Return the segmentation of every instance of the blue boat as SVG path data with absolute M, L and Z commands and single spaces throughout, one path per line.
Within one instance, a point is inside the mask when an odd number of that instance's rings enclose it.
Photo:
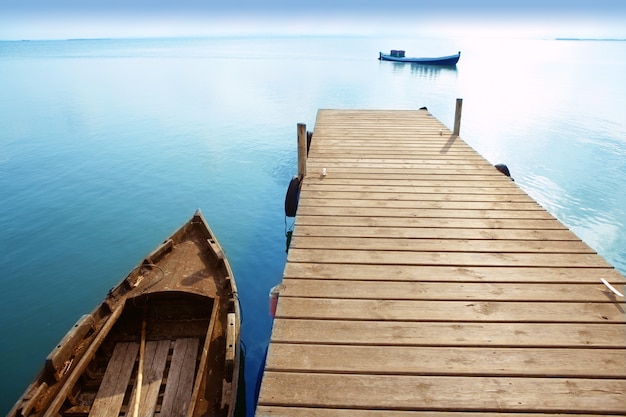
M 459 60 L 461 52 L 453 55 L 438 57 L 405 57 L 405 51 L 401 50 L 391 50 L 391 54 L 384 54 L 379 51 L 379 60 L 399 62 L 404 62 L 428 65 L 453 66 L 456 65 Z

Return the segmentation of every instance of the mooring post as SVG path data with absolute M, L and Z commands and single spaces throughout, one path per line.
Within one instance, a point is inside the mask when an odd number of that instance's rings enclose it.
M 458 136 L 459 136 L 460 132 L 461 114 L 462 110 L 462 104 L 463 100 L 461 98 L 457 98 L 456 100 L 456 104 L 455 119 L 454 126 L 453 135 Z
M 306 174 L 307 145 L 307 137 L 306 124 L 302 123 L 297 123 L 298 149 L 298 178 L 303 179 Z

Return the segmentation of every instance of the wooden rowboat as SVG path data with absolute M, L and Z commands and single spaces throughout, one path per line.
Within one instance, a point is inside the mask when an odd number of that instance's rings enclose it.
M 399 50 L 392 50 L 390 54 L 384 54 L 379 51 L 379 60 L 398 62 L 414 63 L 419 64 L 428 65 L 453 66 L 457 64 L 460 58 L 461 51 L 453 55 L 437 57 L 405 57 L 405 51 Z
M 233 416 L 239 376 L 239 349 L 240 313 L 235 282 L 229 265 L 222 250 L 201 213 L 197 211 L 192 218 L 152 252 L 116 287 L 112 289 L 101 304 L 89 314 L 83 316 L 48 356 L 40 373 L 9 413 L 9 417 L 26 416 L 108 416 Z

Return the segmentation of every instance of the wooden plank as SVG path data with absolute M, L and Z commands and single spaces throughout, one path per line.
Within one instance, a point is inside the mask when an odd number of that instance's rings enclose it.
M 275 318 L 271 342 L 321 344 L 338 344 L 396 346 L 406 345 L 415 346 L 514 347 L 567 347 L 626 348 L 626 333 L 621 324 L 557 323 L 493 323 L 487 322 L 465 323 L 365 321 L 331 320 L 308 320 Z
M 150 417 L 154 415 L 158 399 L 160 389 L 164 376 L 170 344 L 170 340 L 163 340 L 159 341 L 148 341 L 146 345 L 144 367 L 145 370 L 142 384 L 141 397 L 139 408 L 138 417 Z M 136 387 L 135 385 L 129 404 L 134 404 L 136 392 Z
M 580 378 L 626 378 L 626 351 L 622 349 L 607 349 L 597 350 L 581 348 L 568 349 L 522 348 L 481 348 L 389 346 L 384 349 L 374 346 L 361 346 L 273 343 L 269 349 L 265 368 L 270 371 L 295 372 L 340 373 L 375 375 L 434 375 L 457 376 L 534 376 Z
M 368 409 L 354 409 L 320 408 L 321 407 L 310 408 L 291 406 L 267 406 L 261 405 L 256 408 L 256 415 L 260 417 L 278 416 L 285 417 L 397 417 L 476 417 L 479 415 L 481 417 L 564 417 L 568 416 L 583 417 L 597 417 L 597 414 L 563 413 L 535 413 L 481 412 L 480 413 L 459 411 L 442 411 L 438 410 L 420 411 L 404 411 L 384 409 L 366 410 Z M 617 417 L 617 414 L 603 414 L 604 416 L 613 417 Z
M 29 386 L 29 393 L 23 397 L 18 409 L 21 416 L 30 416 L 36 405 L 41 402 L 42 396 L 49 388 L 48 383 L 42 381 L 37 387 L 31 390 Z M 8 415 L 14 415 L 11 411 Z
M 530 240 L 531 241 L 507 239 L 498 240 L 490 239 L 454 239 L 450 238 L 444 239 L 440 238 L 434 239 L 423 238 L 419 239 L 409 238 L 386 238 L 370 236 L 366 237 L 336 237 L 330 236 L 316 237 L 304 236 L 299 233 L 291 242 L 290 248 L 309 249 L 366 250 L 386 251 L 393 250 L 416 252 L 463 252 L 516 253 L 528 253 L 589 254 L 596 254 L 592 249 L 581 241 L 572 240 L 564 241 Z
M 428 265 L 350 264 L 313 263 L 301 262 L 288 262 L 285 267 L 284 278 L 317 279 L 338 280 L 381 281 L 383 286 L 385 281 L 456 282 L 513 282 L 517 283 L 532 282 L 569 284 L 570 283 L 585 283 L 598 284 L 603 277 L 615 285 L 624 285 L 626 281 L 615 269 L 609 266 L 587 268 L 583 267 L 575 268 L 569 266 L 561 267 L 514 267 L 460 266 Z
M 484 165 L 486 161 L 482 158 L 469 158 L 469 160 L 465 158 L 452 159 L 444 155 L 439 158 L 432 158 L 429 156 L 424 156 L 411 158 L 406 156 L 402 157 L 394 157 L 390 155 L 380 156 L 364 156 L 360 157 L 358 156 L 352 157 L 334 158 L 344 166 L 351 164 L 358 164 L 361 166 L 367 166 L 367 164 L 378 165 L 399 165 L 415 167 L 420 166 L 428 166 L 435 169 L 442 167 L 452 168 L 458 166 L 465 166 L 473 164 L 480 165 Z M 324 159 L 318 157 L 318 161 Z
M 261 405 L 290 405 L 310 407 L 365 408 L 382 408 L 398 410 L 449 410 L 484 412 L 512 411 L 525 412 L 535 411 L 556 413 L 565 410 L 576 410 L 581 413 L 626 413 L 624 397 L 626 390 L 626 381 L 614 379 L 591 380 L 587 379 L 545 378 L 516 378 L 429 376 L 367 375 L 301 373 L 281 373 L 266 371 L 261 390 Z
M 343 217 L 337 216 L 309 216 L 298 213 L 295 222 L 296 226 L 302 225 L 317 226 L 373 227 L 400 227 L 404 226 L 408 228 L 457 228 L 504 229 L 549 230 L 566 230 L 564 226 L 555 219 L 488 219 L 459 217 L 455 218 L 441 218 L 397 217 L 388 218 L 382 217 L 356 216 Z
M 119 415 L 134 366 L 139 348 L 139 343 L 117 343 L 111 358 L 109 362 L 103 379 L 89 414 L 90 417 L 107 417 Z
M 455 283 L 392 281 L 385 282 L 383 286 L 377 281 L 338 281 L 307 279 L 296 279 L 284 278 L 282 283 L 284 287 L 281 291 L 281 296 L 321 298 L 381 300 L 447 300 L 470 301 L 482 300 L 489 301 L 564 302 L 562 301 L 579 302 L 608 303 L 613 304 L 625 300 L 616 300 L 603 283 L 599 281 L 591 284 L 571 284 L 566 286 L 561 284 L 527 283 Z
M 318 151 L 316 154 L 316 160 L 329 160 L 336 159 L 342 161 L 346 159 L 346 152 L 348 152 L 352 160 L 361 158 L 379 161 L 391 162 L 396 160 L 404 162 L 408 160 L 415 161 L 427 161 L 431 164 L 435 162 L 439 162 L 443 164 L 450 165 L 463 161 L 465 163 L 484 163 L 484 158 L 471 152 L 460 153 L 451 153 L 443 154 L 439 152 L 412 151 L 407 149 L 404 153 L 401 149 L 395 151 L 392 149 L 382 150 L 375 152 L 358 148 L 346 148 L 333 151 Z
M 526 209 L 535 209 L 536 203 L 529 201 L 527 197 L 516 194 L 481 194 L 461 193 L 447 194 L 443 197 L 435 193 L 386 192 L 378 192 L 374 191 L 369 193 L 357 191 L 351 192 L 340 192 L 330 188 L 322 190 L 302 190 L 300 199 L 303 207 L 316 205 L 320 206 L 337 204 L 338 205 L 347 205 L 341 201 L 354 203 L 362 207 L 375 206 L 381 207 L 412 208 L 434 208 L 446 206 L 452 209 L 486 209 L 488 203 L 492 203 L 492 207 L 502 204 L 518 203 L 521 207 L 522 203 Z
M 224 258 L 224 254 L 221 248 L 217 242 L 213 239 L 207 239 L 207 242 L 212 251 L 215 255 L 218 260 L 223 260 Z
M 343 191 L 327 187 L 324 188 L 320 187 L 316 190 L 308 189 L 301 190 L 301 203 L 304 205 L 308 204 L 309 199 L 324 199 L 356 201 L 359 202 L 360 200 L 371 201 L 371 204 L 377 204 L 375 200 L 382 200 L 386 202 L 411 201 L 418 205 L 420 201 L 447 202 L 523 202 L 533 204 L 526 195 L 514 193 L 483 194 L 477 193 L 472 193 L 470 189 L 465 190 L 457 189 L 455 193 L 448 193 L 442 196 L 431 189 L 423 189 L 422 192 L 411 192 L 407 189 L 396 190 L 395 192 L 385 190 L 366 192 L 361 190 Z
M 84 314 L 68 332 L 49 355 L 46 359 L 46 367 L 53 372 L 54 376 L 57 381 L 61 380 L 65 373 L 70 370 L 66 366 L 73 361 L 72 356 L 76 354 L 76 348 L 90 331 L 94 329 L 95 321 L 91 314 Z
M 334 128 L 330 129 L 316 127 L 315 140 L 311 144 L 311 148 L 317 152 L 321 149 L 334 149 L 335 146 L 343 148 L 358 147 L 359 142 L 365 146 L 370 145 L 377 145 L 380 149 L 385 147 L 385 141 L 388 141 L 391 149 L 404 144 L 413 145 L 427 144 L 432 148 L 440 149 L 440 153 L 444 154 L 453 150 L 470 152 L 475 150 L 466 143 L 462 142 L 459 138 L 444 134 L 440 136 L 438 131 L 440 126 L 414 124 L 403 126 L 383 126 L 382 130 L 371 124 L 367 125 L 363 124 L 359 126 L 354 125 L 349 129 Z
M 355 179 L 361 176 L 368 178 L 378 177 L 378 175 L 393 175 L 403 179 L 412 178 L 419 178 L 423 179 L 428 178 L 443 180 L 460 180 L 467 176 L 479 179 L 483 177 L 491 179 L 495 177 L 501 177 L 503 174 L 494 167 L 487 169 L 483 166 L 470 165 L 465 167 L 453 167 L 441 168 L 435 171 L 429 168 L 421 167 L 404 167 L 362 166 L 355 164 L 345 165 L 333 160 L 333 166 L 332 175 L 340 178 L 354 176 Z M 307 165 L 311 169 L 309 178 L 314 180 L 317 178 L 316 173 L 326 166 L 327 161 L 323 161 L 315 159 L 309 159 Z
M 201 390 L 205 383 L 205 376 L 209 371 L 207 364 L 210 358 L 214 357 L 210 348 L 213 334 L 218 318 L 220 303 L 213 299 L 211 303 L 212 305 L 209 325 L 205 335 L 197 371 L 190 401 L 190 407 L 187 413 L 187 417 L 196 415 L 198 413 L 196 406 L 201 409 L 203 405 L 202 401 L 198 401 L 199 396 L 204 394 Z M 231 279 L 231 277 L 227 277 L 226 279 Z M 219 350 L 219 346 L 215 347 Z
M 225 330 L 226 334 L 226 343 L 225 362 L 233 363 L 235 359 L 236 343 L 236 324 L 235 313 L 227 313 L 227 326 Z
M 383 190 L 379 192 L 375 190 L 369 192 L 360 190 L 346 191 L 337 191 L 330 188 L 325 188 L 314 190 L 303 190 L 300 194 L 300 200 L 303 205 L 309 204 L 308 200 L 319 199 L 346 200 L 350 201 L 355 200 L 369 200 L 371 204 L 380 204 L 376 200 L 393 203 L 401 201 L 422 202 L 428 201 L 441 202 L 454 201 L 463 202 L 517 202 L 533 204 L 527 195 L 511 193 L 491 194 L 476 194 L 460 192 L 441 195 L 431 192 L 416 192 L 412 193 L 405 190 L 400 190 L 393 192 Z
M 409 124 L 398 121 L 398 125 L 384 124 L 363 123 L 359 124 L 350 121 L 350 128 L 336 124 L 325 126 L 317 125 L 315 129 L 315 140 L 312 145 L 327 147 L 344 143 L 348 146 L 359 141 L 367 143 L 388 140 L 393 144 L 402 143 L 428 143 L 432 145 L 438 145 L 445 150 L 455 147 L 466 149 L 472 149 L 469 145 L 465 144 L 456 137 L 451 137 L 449 130 L 441 125 L 426 124 L 419 121 Z M 439 127 L 446 131 L 439 135 Z M 338 139 L 345 142 L 337 142 Z
M 424 159 L 418 160 L 404 159 L 406 160 L 378 159 L 374 160 L 370 159 L 360 159 L 341 160 L 336 159 L 332 160 L 315 160 L 315 163 L 325 166 L 330 170 L 336 167 L 368 169 L 392 169 L 396 170 L 400 169 L 417 170 L 427 167 L 432 171 L 451 171 L 478 170 L 485 169 L 485 164 L 477 162 L 472 164 L 463 164 L 458 161 L 455 163 L 445 163 L 440 161 L 436 161 L 429 163 Z M 511 187 L 512 191 L 516 187 Z M 523 193 L 520 189 L 518 192 Z
M 365 193 L 374 192 L 424 194 L 469 194 L 482 195 L 489 194 L 512 195 L 523 192 L 514 186 L 505 186 L 506 182 L 497 187 L 464 187 L 462 183 L 453 185 L 446 182 L 438 186 L 427 185 L 415 186 L 408 185 L 402 186 L 396 186 L 391 182 L 387 185 L 347 185 L 329 184 L 322 182 L 317 183 L 306 183 L 302 185 L 302 191 L 326 191 L 331 190 L 335 192 L 358 192 Z
M 311 153 L 316 160 L 331 157 L 341 158 L 376 157 L 385 157 L 430 158 L 453 158 L 462 156 L 471 161 L 479 161 L 486 162 L 485 158 L 470 147 L 457 141 L 432 140 L 432 134 L 414 135 L 413 140 L 399 132 L 395 135 L 380 135 L 375 132 L 363 132 L 359 134 L 348 135 L 338 142 L 336 136 L 318 137 L 311 149 Z
M 561 241 L 569 241 L 582 242 L 575 234 L 568 230 L 497 229 L 443 228 L 396 227 L 320 226 L 299 225 L 297 234 L 295 238 L 296 242 L 305 237 L 322 237 L 365 238 L 375 237 L 380 238 L 419 239 L 444 239 L 485 240 L 542 241 L 556 242 Z M 589 249 L 587 245 L 580 243 Z
M 348 199 L 338 193 L 336 198 L 311 198 L 311 196 L 302 202 L 299 207 L 348 207 L 371 208 L 412 209 L 421 209 L 430 210 L 434 209 L 441 210 L 499 210 L 506 211 L 510 210 L 515 211 L 544 211 L 544 209 L 536 203 L 527 201 L 521 202 L 499 201 L 440 201 L 423 199 L 415 200 L 382 200 L 360 199 Z
M 332 149 L 343 146 L 350 147 L 358 147 L 360 143 L 364 146 L 375 146 L 379 149 L 385 145 L 388 140 L 391 144 L 410 147 L 421 148 L 425 147 L 439 149 L 443 152 L 455 149 L 474 151 L 469 145 L 457 137 L 447 137 L 443 135 L 439 136 L 436 129 L 442 125 L 435 127 L 434 132 L 431 132 L 429 126 L 418 132 L 414 131 L 408 132 L 404 129 L 400 129 L 391 135 L 387 134 L 382 134 L 374 130 L 362 131 L 354 134 L 339 138 L 328 129 L 324 132 L 316 128 L 316 135 L 314 143 L 318 148 L 328 148 Z
M 329 188 L 334 187 L 386 187 L 390 186 L 397 187 L 450 187 L 467 188 L 502 189 L 513 190 L 518 187 L 506 177 L 494 177 L 489 180 L 473 180 L 473 178 L 468 176 L 459 181 L 440 180 L 439 178 L 433 178 L 422 180 L 412 178 L 396 179 L 390 181 L 386 179 L 374 178 L 365 178 L 361 179 L 347 178 L 336 178 L 332 175 L 332 171 L 327 170 L 327 176 L 324 177 L 314 176 L 307 183 L 307 188 L 318 187 L 324 186 Z
M 472 148 L 457 141 L 432 140 L 432 136 L 428 135 L 415 136 L 413 140 L 398 133 L 395 137 L 372 134 L 370 135 L 364 134 L 347 136 L 339 141 L 334 137 L 317 135 L 316 140 L 311 143 L 308 162 L 321 160 L 329 156 L 333 157 L 352 158 L 356 156 L 406 155 L 417 158 L 432 157 L 439 158 L 465 156 L 474 161 L 481 160 L 484 164 L 489 162 Z M 379 155 L 377 151 L 382 151 Z
M 369 149 L 369 155 L 379 155 L 374 151 L 377 149 L 384 153 L 394 153 L 401 154 L 401 150 L 406 147 L 408 153 L 415 152 L 432 153 L 440 156 L 447 155 L 465 154 L 476 157 L 481 157 L 473 148 L 463 143 L 457 138 L 453 138 L 436 135 L 436 137 L 426 130 L 409 135 L 402 130 L 382 133 L 369 129 L 361 129 L 360 131 L 348 132 L 338 140 L 339 134 L 322 134 L 318 130 L 315 140 L 310 147 L 316 157 L 337 151 L 344 151 L 344 156 L 353 155 L 352 151 L 358 152 Z
M 298 207 L 298 213 L 307 216 L 338 216 L 342 217 L 353 216 L 388 217 L 423 218 L 467 218 L 490 219 L 520 219 L 543 220 L 550 220 L 554 219 L 548 212 L 537 210 L 496 210 L 480 209 L 476 210 L 470 209 L 445 209 L 435 208 L 431 209 L 421 208 L 417 209 L 415 208 L 355 207 L 320 207 L 304 205 Z
M 290 297 L 281 293 L 276 315 L 280 318 L 366 320 L 394 321 L 474 322 L 479 321 L 502 322 L 561 322 L 570 323 L 583 322 L 626 323 L 626 302 L 616 303 L 575 302 L 499 301 L 437 301 L 386 299 L 306 298 Z
M 427 182 L 431 180 L 446 181 L 451 185 L 466 180 L 485 182 L 500 178 L 503 174 L 494 169 L 495 173 L 491 174 L 482 171 L 460 170 L 456 169 L 434 174 L 416 170 L 392 169 L 387 168 L 373 169 L 346 169 L 338 166 L 330 171 L 325 165 L 324 161 L 320 161 L 309 166 L 311 177 L 311 182 L 322 182 L 327 179 L 318 175 L 324 167 L 327 169 L 327 178 L 338 179 L 355 179 L 361 181 L 372 179 L 391 181 L 400 179 L 403 180 L 414 180 L 420 182 Z
M 472 153 L 477 156 L 476 151 L 456 138 L 452 139 L 441 136 L 434 138 L 430 132 L 420 132 L 412 135 L 408 135 L 402 130 L 395 132 L 391 135 L 370 130 L 366 132 L 362 131 L 339 139 L 330 135 L 323 136 L 318 134 L 316 141 L 315 155 L 317 156 L 321 151 L 332 152 L 337 150 L 358 151 L 367 150 L 371 154 L 376 154 L 375 150 L 380 150 L 383 152 L 389 152 L 400 149 L 404 149 L 416 151 L 433 151 L 439 154 L 462 153 Z
M 197 355 L 199 342 L 197 338 L 176 339 L 172 357 L 161 409 L 160 415 L 164 416 L 179 417 L 186 416 L 192 394 L 192 389 L 194 381 Z
M 381 251 L 355 250 L 304 249 L 290 248 L 288 256 L 288 262 L 336 263 L 353 264 L 384 264 L 417 265 L 479 266 L 540 267 L 611 267 L 604 260 L 595 254 L 568 254 L 518 253 L 429 252 Z

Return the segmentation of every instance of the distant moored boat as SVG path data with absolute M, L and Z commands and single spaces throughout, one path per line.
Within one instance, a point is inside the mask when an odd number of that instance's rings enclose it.
M 405 62 L 422 64 L 426 65 L 455 66 L 459 60 L 461 52 L 460 51 L 456 54 L 452 55 L 437 57 L 405 57 L 405 51 L 401 50 L 391 50 L 390 54 L 384 54 L 379 51 L 379 59 L 384 61 Z

